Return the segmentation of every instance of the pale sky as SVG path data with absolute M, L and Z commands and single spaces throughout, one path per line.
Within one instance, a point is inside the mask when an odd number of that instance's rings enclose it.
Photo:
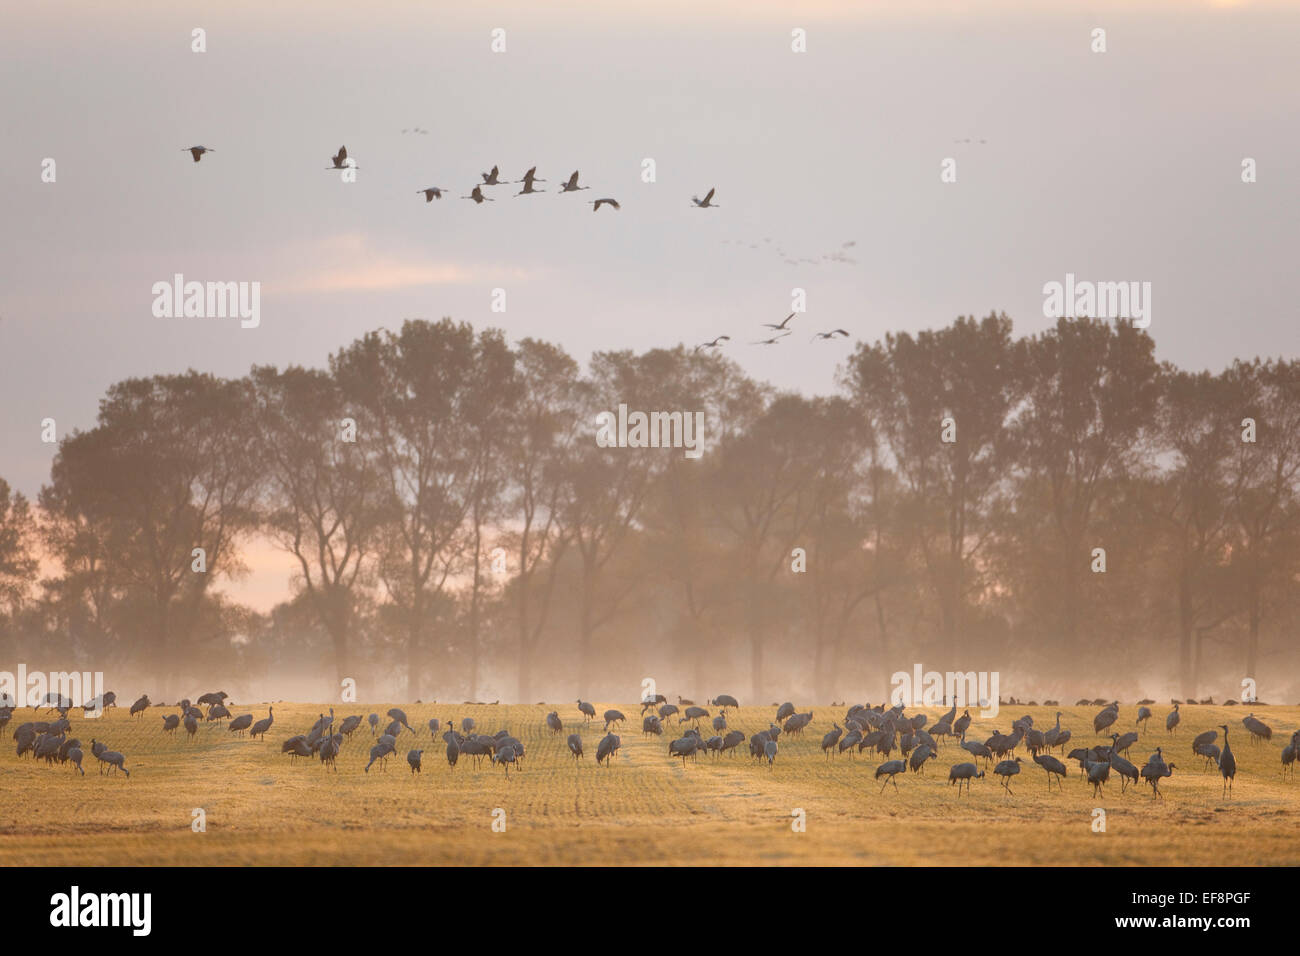
M 0 475 L 29 496 L 46 480 L 54 446 L 40 443 L 40 419 L 54 417 L 60 434 L 91 426 L 104 389 L 127 376 L 198 369 L 236 377 L 254 363 L 315 364 L 368 329 L 442 315 L 558 342 L 583 361 L 597 349 L 647 349 L 731 334 L 728 351 L 752 376 L 806 392 L 827 392 L 850 343 L 808 343 L 811 332 L 843 326 L 856 340 L 944 325 L 959 315 L 1006 311 L 1023 335 L 1044 328 L 1042 285 L 1073 271 L 1080 279 L 1150 281 L 1157 355 L 1189 368 L 1219 369 L 1234 356 L 1296 355 L 1296 224 L 1300 210 L 1300 7 L 1292 3 L 721 2 L 505 4 L 379 3 L 2 3 L 0 7 L 0 211 Z M 241 330 L 237 319 L 154 319 L 150 286 L 179 272 L 194 281 L 261 281 L 261 327 Z M 514 199 L 518 186 L 490 188 L 483 206 L 459 199 L 495 163 L 511 181 L 535 164 L 548 193 Z M 773 349 L 745 344 L 788 313 L 794 287 L 808 291 L 797 333 Z M 352 185 L 323 168 L 342 144 L 361 167 Z M 576 168 L 591 190 L 559 197 L 552 190 Z M 713 186 L 718 210 L 696 210 L 689 200 Z M 1242 158 L 1257 160 L 1258 183 L 1241 183 Z M 1090 52 L 1092 28 L 1106 29 L 1107 53 Z M 956 158 L 957 183 L 940 183 L 940 163 Z M 593 214 L 587 200 L 608 196 L 623 206 Z M 190 52 L 193 28 L 207 30 L 207 53 Z M 444 199 L 427 205 L 417 188 L 447 186 Z M 198 143 L 215 149 L 196 165 L 182 149 Z M 791 52 L 792 29 L 807 30 L 807 53 Z M 507 312 L 490 312 L 492 289 L 506 289 Z M 506 53 L 491 53 L 491 30 L 506 30 Z M 44 158 L 56 159 L 57 182 L 40 181 Z M 657 182 L 641 182 L 643 159 L 655 159 Z M 854 262 L 821 260 L 838 249 Z

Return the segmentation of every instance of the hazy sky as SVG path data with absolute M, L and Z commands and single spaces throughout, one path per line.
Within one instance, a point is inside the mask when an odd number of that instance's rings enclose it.
M 1300 8 L 1296 4 L 815 2 L 456 4 L 430 3 L 3 3 L 0 7 L 0 211 L 0 476 L 32 496 L 46 478 L 55 446 L 40 443 L 40 419 L 55 417 L 60 435 L 91 424 L 108 385 L 129 376 L 194 368 L 235 377 L 254 363 L 316 363 L 368 329 L 443 315 L 559 342 L 582 360 L 599 348 L 644 349 L 732 334 L 728 350 L 754 376 L 804 391 L 829 391 L 848 342 L 808 344 L 811 331 L 843 326 L 858 340 L 946 324 L 958 315 L 1006 310 L 1022 335 L 1044 328 L 1042 284 L 1073 272 L 1082 279 L 1150 281 L 1158 356 L 1186 367 L 1219 369 L 1233 356 L 1296 354 L 1296 227 L 1300 204 Z M 188 279 L 262 282 L 261 327 L 243 330 L 234 319 L 154 319 L 151 286 L 180 272 Z M 495 163 L 510 180 L 535 164 L 549 191 L 576 167 L 591 191 L 512 198 L 519 186 L 497 187 L 483 206 L 459 199 Z M 787 314 L 793 287 L 808 290 L 801 330 L 773 349 L 744 344 Z M 353 185 L 324 168 L 342 143 L 361 167 Z M 719 210 L 696 210 L 688 201 L 713 185 Z M 1258 183 L 1241 183 L 1242 158 L 1258 160 Z M 586 201 L 606 195 L 623 205 L 594 215 Z M 1092 28 L 1106 28 L 1108 52 L 1090 52 Z M 944 157 L 957 159 L 957 183 L 939 182 Z M 427 205 L 417 188 L 447 186 L 450 195 Z M 207 30 L 207 53 L 190 52 L 192 28 Z M 197 165 L 181 149 L 198 143 L 215 149 Z M 491 313 L 491 289 L 507 290 L 507 312 Z M 807 53 L 790 51 L 793 28 L 807 30 Z M 45 157 L 57 160 L 57 183 L 40 182 Z M 491 53 L 491 30 L 505 29 L 507 52 Z M 656 160 L 657 183 L 640 181 L 644 158 Z M 820 260 L 840 249 L 855 263 Z

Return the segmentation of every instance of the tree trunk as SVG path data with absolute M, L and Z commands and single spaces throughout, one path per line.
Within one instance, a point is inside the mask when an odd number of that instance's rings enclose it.
M 766 699 L 763 695 L 764 688 L 763 657 L 765 635 L 763 627 L 764 623 L 762 611 L 762 587 L 756 583 L 758 579 L 757 558 L 752 556 L 748 562 L 748 572 L 745 579 L 750 583 L 747 589 L 747 599 L 744 617 L 750 644 L 751 691 L 755 705 Z
M 885 691 L 882 700 L 888 701 L 891 690 L 889 663 L 891 647 L 885 612 L 881 595 L 877 593 L 874 601 L 876 609 L 879 634 L 880 655 L 878 660 L 885 665 L 884 677 L 885 685 Z
M 520 546 L 520 563 L 518 580 L 518 602 L 517 617 L 518 639 L 517 683 L 517 704 L 527 704 L 531 702 L 531 649 L 529 637 L 530 589 L 532 574 L 527 565 L 528 528 L 525 527 Z
M 420 643 L 422 624 L 420 609 L 412 607 L 412 617 L 408 625 L 407 652 L 407 678 L 406 701 L 412 702 L 420 697 L 419 691 L 421 663 Z
M 469 657 L 469 700 L 478 700 L 478 678 L 480 654 L 479 611 L 481 584 L 481 529 L 480 520 L 476 510 L 474 519 L 475 525 L 474 548 L 474 569 L 472 587 L 469 629 L 470 652 Z
M 1063 632 L 1066 647 L 1075 648 L 1078 632 L 1079 604 L 1079 579 L 1077 571 L 1077 563 L 1080 559 L 1081 549 L 1077 541 L 1067 540 L 1064 561 L 1063 600 L 1062 604 L 1063 622 Z
M 168 602 L 159 604 L 157 611 L 156 655 L 155 662 L 161 683 L 162 699 L 170 702 L 173 696 L 172 692 L 175 682 L 174 662 L 168 634 Z
M 1179 581 L 1179 670 L 1181 685 L 1179 694 L 1174 695 L 1186 698 L 1194 696 L 1192 656 L 1193 644 L 1193 617 L 1191 589 L 1188 575 L 1184 572 Z
M 1248 594 L 1248 601 L 1249 629 L 1247 641 L 1246 656 L 1245 677 L 1255 679 L 1258 661 L 1259 638 L 1262 616 L 1259 582 L 1254 569 L 1252 569 Z
M 337 676 L 340 683 L 347 678 L 354 678 L 358 675 L 352 674 L 348 647 L 348 637 L 349 623 L 346 611 L 339 609 L 337 613 L 330 614 L 325 622 L 326 630 L 330 638 L 335 659 Z
M 588 699 L 591 671 L 592 626 L 594 591 L 593 573 L 584 568 L 580 614 L 578 661 L 577 695 L 582 700 Z

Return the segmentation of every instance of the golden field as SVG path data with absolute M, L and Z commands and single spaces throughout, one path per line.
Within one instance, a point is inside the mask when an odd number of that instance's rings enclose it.
M 782 735 L 774 768 L 752 760 L 744 743 L 732 754 L 683 762 L 667 755 L 668 740 L 679 734 L 675 716 L 663 738 L 642 737 L 638 704 L 595 702 L 597 712 L 615 706 L 628 715 L 621 750 L 609 768 L 594 765 L 602 723 L 583 724 L 573 703 L 543 706 L 402 705 L 418 735 L 402 734 L 385 772 L 362 773 L 373 738 L 365 722 L 343 746 L 336 773 L 319 763 L 280 754 L 282 740 L 308 731 L 323 707 L 317 704 L 276 703 L 275 725 L 264 741 L 238 737 L 215 723 L 201 725 L 196 738 L 162 733 L 162 715 L 176 708 L 152 708 L 138 719 L 115 707 L 97 721 L 69 715 L 85 752 L 84 779 L 73 768 L 15 757 L 11 729 L 47 714 L 19 709 L 6 730 L 0 760 L 0 865 L 696 865 L 1300 865 L 1300 780 L 1282 775 L 1279 754 L 1300 721 L 1300 707 L 1260 707 L 1254 710 L 1275 732 L 1270 743 L 1252 744 L 1240 723 L 1245 707 L 1185 706 L 1176 737 L 1163 732 L 1166 706 L 1156 705 L 1150 729 L 1129 754 L 1139 768 L 1157 744 L 1178 769 L 1161 783 L 1162 802 L 1144 784 L 1123 794 L 1116 776 L 1097 800 L 1071 760 L 1063 791 L 1046 789 L 1045 772 L 1027 757 L 1008 795 L 991 772 L 960 797 L 947 780 L 948 767 L 971 758 L 949 741 L 922 774 L 908 773 L 882 793 L 872 774 L 883 758 L 865 754 L 824 757 L 819 740 L 845 708 L 813 707 L 815 719 L 801 739 Z M 441 738 L 432 739 L 426 724 L 430 717 L 474 719 L 483 734 L 506 728 L 528 748 L 522 768 L 509 771 L 464 757 L 450 770 Z M 1239 768 L 1234 795 L 1221 799 L 1221 778 L 1189 751 L 1194 734 L 1227 722 Z M 1053 725 L 1056 708 L 1004 707 L 996 720 L 975 719 L 970 736 L 981 740 L 1027 712 L 1041 729 Z M 1074 734 L 1067 749 L 1106 741 L 1090 732 L 1096 707 L 1068 707 L 1061 720 Z M 101 773 L 89 749 L 92 736 L 125 754 L 130 777 Z M 729 714 L 730 726 L 750 734 L 767 727 L 774 708 L 746 707 Z M 392 703 L 335 706 L 336 727 L 347 714 L 386 713 Z M 575 765 L 564 743 L 573 729 L 582 732 L 587 758 Z M 405 752 L 424 747 L 423 773 L 410 774 Z M 554 708 L 565 723 L 565 733 L 552 736 L 543 719 Z M 1132 730 L 1136 706 L 1125 704 L 1114 730 Z M 233 714 L 266 715 L 266 704 L 230 706 Z M 1106 808 L 1106 832 L 1093 832 L 1093 807 Z M 206 832 L 192 831 L 193 809 L 205 810 Z M 791 829 L 796 807 L 806 812 L 806 832 Z M 496 809 L 505 810 L 505 832 L 492 830 Z

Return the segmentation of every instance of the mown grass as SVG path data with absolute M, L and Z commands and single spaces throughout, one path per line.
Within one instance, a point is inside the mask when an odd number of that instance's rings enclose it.
M 601 723 L 582 724 L 573 704 L 550 706 L 404 705 L 417 736 L 403 733 L 385 771 L 362 772 L 373 739 L 366 723 L 344 744 L 336 774 L 316 761 L 292 760 L 279 752 L 283 739 L 308 730 L 322 708 L 316 704 L 277 703 L 275 725 L 264 741 L 237 737 L 215 723 L 202 725 L 195 740 L 163 733 L 160 707 L 135 720 L 119 707 L 97 721 L 72 716 L 74 735 L 84 740 L 86 774 L 17 757 L 8 731 L 0 757 L 0 865 L 323 865 L 736 864 L 771 865 L 1300 865 L 1300 781 L 1281 774 L 1280 751 L 1300 721 L 1300 707 L 1256 708 L 1275 733 L 1269 744 L 1249 744 L 1241 707 L 1185 707 L 1177 737 L 1163 733 L 1164 707 L 1129 756 L 1140 766 L 1157 744 L 1178 767 L 1160 786 L 1167 799 L 1154 802 L 1146 785 L 1123 794 L 1116 779 L 1095 799 L 1072 763 L 1062 792 L 1047 790 L 1044 771 L 1027 758 L 1007 795 L 991 773 L 960 797 L 947 780 L 947 768 L 970 757 L 949 743 L 921 774 L 908 773 L 884 793 L 872 776 L 882 757 L 823 757 L 819 740 L 844 710 L 816 706 L 814 722 L 801 739 L 784 736 L 772 770 L 741 753 L 683 763 L 666 755 L 669 738 L 642 738 L 637 705 L 615 702 L 629 717 L 621 751 L 609 769 L 594 766 Z M 483 733 L 506 728 L 525 742 L 527 757 L 519 772 L 462 760 L 449 770 L 442 739 L 431 740 L 426 721 L 473 716 Z M 1195 733 L 1227 722 L 1239 767 L 1234 795 L 1223 800 L 1220 776 L 1189 751 Z M 996 721 L 975 719 L 972 735 L 981 739 L 1027 712 L 1040 728 L 1052 725 L 1056 708 L 1005 708 Z M 123 752 L 132 776 L 101 774 L 89 748 L 92 736 Z M 1073 731 L 1072 745 L 1105 742 L 1091 732 L 1094 708 L 1063 708 L 1062 724 Z M 731 726 L 751 733 L 768 726 L 772 708 L 745 707 L 729 716 Z M 588 757 L 577 765 L 566 750 L 565 734 L 580 730 Z M 387 711 L 388 703 L 335 707 L 337 717 Z M 422 774 L 410 774 L 404 754 L 414 747 L 425 747 Z M 566 724 L 564 734 L 551 735 L 543 718 L 555 708 Z M 1136 707 L 1124 706 L 1116 729 L 1132 730 Z M 206 833 L 191 830 L 193 808 L 206 811 Z M 1093 832 L 1093 808 L 1106 809 L 1106 832 Z M 792 831 L 792 810 L 806 811 L 806 832 Z M 233 706 L 232 712 L 265 716 L 265 705 Z M 9 727 L 46 716 L 21 709 Z M 505 810 L 506 832 L 492 831 L 495 809 Z

